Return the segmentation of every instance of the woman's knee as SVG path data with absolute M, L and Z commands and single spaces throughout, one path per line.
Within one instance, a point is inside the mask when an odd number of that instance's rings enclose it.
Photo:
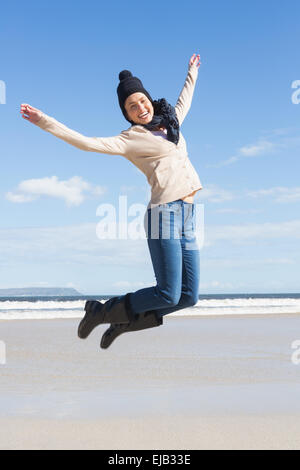
M 177 291 L 171 292 L 160 291 L 160 296 L 164 302 L 166 306 L 167 307 L 171 307 L 175 306 L 179 303 L 181 295 L 180 296 L 180 292 L 175 292 Z
M 186 307 L 191 307 L 197 304 L 197 303 L 199 299 L 198 293 L 193 293 L 189 295 L 185 294 L 184 293 L 182 300 L 182 304 Z

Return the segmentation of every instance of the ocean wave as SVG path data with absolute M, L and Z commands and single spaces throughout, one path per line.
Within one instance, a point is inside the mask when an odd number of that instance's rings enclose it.
M 207 299 L 200 299 L 195 306 L 171 313 L 170 316 L 198 316 L 231 315 L 257 315 L 280 314 L 296 314 L 300 313 L 300 298 L 295 298 L 289 297 L 285 298 L 267 297 L 262 298 L 248 297 L 250 298 L 243 297 L 239 298 Z M 38 300 L 34 301 L 10 300 L 0 301 L 0 320 L 12 320 L 55 319 L 82 318 L 84 314 L 84 310 L 85 300 L 51 301 L 53 300 L 46 301 Z M 95 297 L 97 300 L 105 302 L 105 299 Z
M 4 301 L 0 301 L 0 312 L 6 310 L 37 310 L 62 309 L 66 310 L 69 309 L 84 308 L 85 300 L 65 301 L 21 301 L 23 300 L 17 301 L 11 301 L 8 300 Z

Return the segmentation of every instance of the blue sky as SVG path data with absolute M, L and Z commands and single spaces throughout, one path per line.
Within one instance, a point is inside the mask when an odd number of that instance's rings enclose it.
M 202 60 L 191 109 L 181 129 L 187 142 L 189 156 L 205 188 L 198 193 L 195 202 L 204 204 L 205 224 L 205 242 L 201 252 L 201 293 L 299 292 L 300 190 L 299 178 L 300 122 L 300 105 L 292 102 L 293 93 L 300 97 L 291 84 L 300 79 L 299 1 L 200 1 L 132 2 L 54 1 L 45 3 L 35 1 L 7 3 L 1 6 L 0 45 L 0 84 L 1 187 L 0 196 L 0 288 L 36 286 L 71 286 L 86 294 L 127 292 L 155 284 L 154 274 L 145 240 L 98 240 L 95 230 L 100 218 L 95 214 L 99 205 L 107 203 L 118 207 L 119 196 L 128 196 L 128 205 L 136 203 L 147 205 L 150 195 L 146 177 L 123 157 L 84 152 L 56 138 L 21 118 L 20 103 L 29 103 L 84 135 L 93 136 L 112 136 L 129 127 L 119 108 L 116 92 L 119 71 L 128 69 L 141 79 L 145 87 L 155 99 L 164 97 L 175 106 L 186 76 L 188 61 L 193 53 L 199 53 Z M 38 193 L 39 181 L 49 190 L 43 195 Z

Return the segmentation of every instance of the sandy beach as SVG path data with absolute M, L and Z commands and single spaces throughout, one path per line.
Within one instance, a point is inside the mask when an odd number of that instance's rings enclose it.
M 0 365 L 0 449 L 270 449 L 300 449 L 300 366 L 292 363 L 292 343 L 300 337 L 300 315 L 295 315 L 187 317 L 166 317 L 164 326 L 141 332 L 129 333 L 118 338 L 107 351 L 99 348 L 100 339 L 107 326 L 99 326 L 86 341 L 77 339 L 78 319 L 0 321 L 0 340 L 6 344 L 6 364 Z

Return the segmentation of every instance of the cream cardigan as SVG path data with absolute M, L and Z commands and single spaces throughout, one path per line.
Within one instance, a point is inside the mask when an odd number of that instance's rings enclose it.
M 36 125 L 70 144 L 82 150 L 112 155 L 121 155 L 129 160 L 144 173 L 151 187 L 151 199 L 147 208 L 176 200 L 185 197 L 195 191 L 203 188 L 198 175 L 189 159 L 185 140 L 181 132 L 179 141 L 177 145 L 154 132 L 147 130 L 143 125 L 134 125 L 114 137 L 87 137 L 69 128 L 43 112 L 42 116 Z M 193 64 L 189 69 L 183 88 L 175 106 L 176 114 L 181 125 L 190 108 L 199 69 Z

